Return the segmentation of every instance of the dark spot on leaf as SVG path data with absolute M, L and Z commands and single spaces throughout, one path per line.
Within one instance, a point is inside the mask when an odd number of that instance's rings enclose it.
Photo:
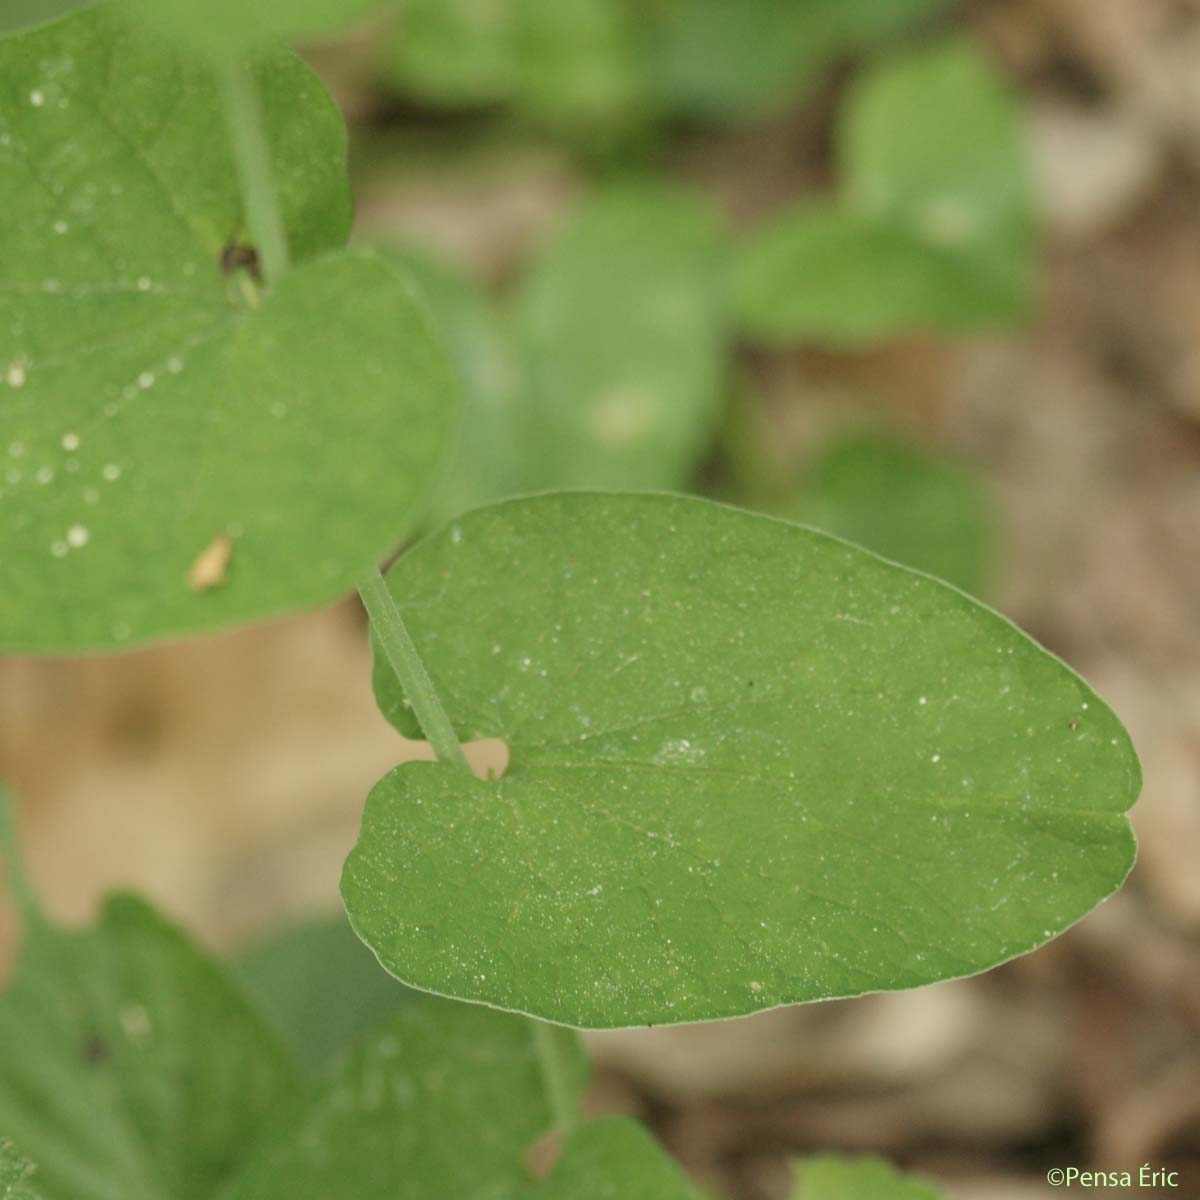
M 222 271 L 226 274 L 232 274 L 240 270 L 245 270 L 257 281 L 261 281 L 261 272 L 258 252 L 253 246 L 243 245 L 230 241 L 222 251 L 220 262 Z
M 104 1039 L 99 1034 L 90 1034 L 82 1040 L 79 1049 L 79 1057 L 85 1064 L 98 1065 L 105 1063 L 110 1057 L 109 1047 Z

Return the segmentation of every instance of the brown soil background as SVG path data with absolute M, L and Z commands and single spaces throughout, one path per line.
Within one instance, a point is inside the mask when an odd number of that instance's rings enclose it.
M 1040 316 L 1016 334 L 953 343 L 915 342 L 857 356 L 798 353 L 752 361 L 766 423 L 784 459 L 801 457 L 821 431 L 861 412 L 971 465 L 989 487 L 1000 520 L 1001 570 L 990 600 L 1088 677 L 1129 725 L 1145 765 L 1146 789 L 1134 813 L 1141 858 L 1128 887 L 1052 945 L 985 976 L 910 993 L 790 1009 L 725 1024 L 595 1036 L 595 1108 L 640 1113 L 701 1181 L 738 1200 L 783 1198 L 788 1157 L 826 1148 L 878 1152 L 938 1177 L 955 1200 L 1039 1200 L 1052 1165 L 1136 1171 L 1144 1162 L 1181 1170 L 1181 1187 L 1130 1195 L 1200 1196 L 1200 307 L 1200 4 L 1192 0 L 997 0 L 968 5 L 964 14 L 1025 91 L 1045 234 Z M 395 762 L 425 753 L 389 730 L 372 705 L 362 614 L 351 603 L 223 636 L 108 658 L 0 661 L 0 772 L 20 797 L 30 868 L 55 914 L 81 921 L 109 887 L 137 886 L 219 948 L 287 916 L 329 910 L 367 788 Z M 452 166 L 436 156 L 407 162 L 376 150 L 397 117 L 367 85 L 355 44 L 315 55 L 355 124 L 361 232 L 428 240 L 491 281 L 504 280 L 581 182 L 563 154 L 532 143 Z M 675 169 L 706 188 L 734 217 L 747 218 L 826 176 L 836 82 L 796 112 L 754 130 L 684 138 L 671 153 Z M 0 912 L 0 948 L 16 934 Z

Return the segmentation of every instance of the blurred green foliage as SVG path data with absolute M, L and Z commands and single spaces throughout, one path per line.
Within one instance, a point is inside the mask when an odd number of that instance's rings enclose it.
M 838 437 L 825 445 L 812 460 L 797 489 L 777 509 L 782 514 L 853 541 L 885 557 L 936 576 L 976 595 L 985 592 L 991 571 L 994 526 L 982 487 L 972 474 L 957 465 L 875 432 Z
M 429 105 L 457 107 L 504 104 L 532 123 L 590 138 L 672 119 L 735 121 L 762 116 L 794 99 L 838 59 L 899 32 L 947 8 L 944 0 L 647 0 L 398 0 L 399 20 L 389 64 L 389 78 L 397 89 Z
M 707 208 L 687 193 L 659 186 L 602 191 L 578 208 L 535 257 L 516 292 L 515 315 L 536 433 L 528 449 L 537 465 L 539 487 L 674 488 L 685 487 L 710 442 L 717 421 L 727 354 L 721 299 L 723 245 L 717 223 Z
M 94 2 L 94 0 L 6 0 L 0 8 L 0 36 L 35 28 Z
M 920 1177 L 902 1173 L 883 1160 L 870 1157 L 853 1158 L 828 1155 L 821 1155 L 795 1163 L 795 1187 L 791 1200 L 941 1200 L 941 1193 Z
M 956 41 L 872 68 L 851 92 L 839 129 L 838 148 L 843 174 L 841 193 L 834 201 L 806 200 L 772 219 L 743 245 L 737 271 L 735 306 L 741 330 L 765 341 L 869 342 L 918 331 L 956 332 L 1011 322 L 1028 313 L 1032 267 L 1032 203 L 1019 110 L 1006 84 L 982 54 L 967 43 Z
M 382 970 L 374 956 L 355 935 L 343 913 L 296 923 L 269 933 L 240 948 L 229 961 L 230 972 L 291 1053 L 292 1059 L 308 1076 L 317 1074 L 340 1052 L 369 1030 L 383 1025 L 388 1018 L 417 995 Z
M 799 96 L 837 59 L 870 46 L 947 9 L 948 0 L 665 0 L 657 6 L 658 19 L 653 24 L 655 89 L 668 111 L 701 120 L 741 120 L 760 117 Z

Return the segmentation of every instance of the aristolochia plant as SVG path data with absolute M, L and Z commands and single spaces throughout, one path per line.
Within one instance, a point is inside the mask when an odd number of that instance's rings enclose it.
M 216 965 L 137 898 L 113 898 L 92 930 L 63 932 L 43 919 L 9 843 L 10 879 L 26 920 L 20 963 L 0 1006 L 0 1162 L 0 1197 L 9 1200 L 293 1200 L 438 1198 L 684 1200 L 690 1185 L 633 1121 L 578 1122 L 585 1066 L 573 1028 L 723 1019 L 782 1004 L 914 986 L 984 970 L 1058 935 L 1122 882 L 1135 852 L 1125 812 L 1139 791 L 1138 761 L 1118 720 L 1077 676 L 999 616 L 955 589 L 808 528 L 666 494 L 559 492 L 505 501 L 457 517 L 379 576 L 375 563 L 422 520 L 453 449 L 460 374 L 433 319 L 456 305 L 451 285 L 393 255 L 344 248 L 349 210 L 342 122 L 313 75 L 284 50 L 246 51 L 253 38 L 321 29 L 339 4 L 225 3 L 201 20 L 193 4 L 125 0 L 0 42 L 0 423 L 1 645 L 66 653 L 209 629 L 326 601 L 358 584 L 374 628 L 378 704 L 403 733 L 428 737 L 440 761 L 400 765 L 373 790 L 342 889 L 353 928 L 392 975 L 433 996 L 408 1000 L 303 1087 L 275 1032 Z M 615 193 L 566 230 L 526 287 L 517 318 L 534 397 L 525 425 L 552 485 L 572 478 L 571 457 L 587 437 L 625 448 L 605 469 L 610 487 L 642 478 L 627 434 L 649 415 L 666 483 L 697 455 L 717 403 L 721 317 L 702 263 L 716 256 L 716 231 L 688 201 Z M 812 1200 L 933 1194 L 880 1164 L 821 1160 L 801 1169 L 798 1194 Z M 460 742 L 502 737 L 511 757 L 503 779 L 474 777 Z M 528 1169 L 529 1147 L 552 1126 L 565 1137 L 554 1168 L 539 1180 Z M 759 290 L 771 234 L 741 276 L 747 314 L 762 312 Z M 977 69 L 957 51 L 931 68 L 952 81 Z M 882 208 L 820 220 L 891 221 Z M 340 979 L 311 980 L 311 991 L 333 996 Z M 965 272 L 991 263 L 962 248 Z

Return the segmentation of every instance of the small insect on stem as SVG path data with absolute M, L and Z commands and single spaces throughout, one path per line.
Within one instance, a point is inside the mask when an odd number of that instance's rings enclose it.
M 188 570 L 187 583 L 192 590 L 203 591 L 222 585 L 226 582 L 233 549 L 232 539 L 228 535 L 220 534 L 212 539 L 196 557 Z

